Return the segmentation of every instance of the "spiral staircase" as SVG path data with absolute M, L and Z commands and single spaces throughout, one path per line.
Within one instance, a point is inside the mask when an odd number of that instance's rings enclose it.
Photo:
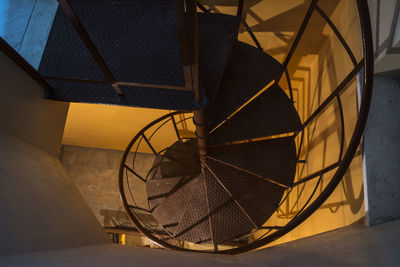
M 241 15 L 244 1 L 238 1 L 237 16 L 213 13 L 199 2 L 192 0 L 182 1 L 178 0 L 98 1 L 59 0 L 59 5 L 38 72 L 32 69 L 9 48 L 9 53 L 47 90 L 46 98 L 59 101 L 97 103 L 177 110 L 152 122 L 136 135 L 126 149 L 120 168 L 120 186 L 121 196 L 129 216 L 139 231 L 161 246 L 171 249 L 234 254 L 258 248 L 279 238 L 307 219 L 330 195 L 342 178 L 355 153 L 361 138 L 368 112 L 372 82 L 371 35 L 366 1 L 357 0 L 365 58 L 358 63 L 342 36 L 319 6 L 317 0 L 312 0 L 284 62 L 280 63 L 264 51 Z M 335 32 L 354 63 L 354 69 L 321 105 L 310 118 L 302 122 L 295 107 L 287 67 L 313 12 L 318 12 Z M 338 101 L 342 122 L 343 118 L 339 93 L 361 70 L 364 74 L 363 93 L 357 123 L 350 142 L 346 149 L 342 147 L 337 163 L 295 182 L 296 169 L 301 162 L 299 158 L 302 147 L 304 128 L 332 101 Z M 319 179 L 314 191 L 296 215 L 285 225 L 265 225 L 291 193 L 293 188 L 313 179 Z M 147 146 L 154 155 L 154 161 L 146 176 L 135 172 L 135 156 L 140 146 Z M 151 140 L 164 126 L 175 130 L 175 140 L 162 148 L 156 148 Z M 141 207 L 136 204 L 132 178 L 146 184 L 148 207 Z M 177 128 L 192 119 L 196 129 L 195 136 L 187 137 L 181 135 Z M 237 40 L 240 25 L 247 29 L 257 47 Z M 323 175 L 336 168 L 336 172 L 322 191 L 316 196 L 316 189 Z M 278 84 L 284 75 L 290 88 L 287 94 Z M 198 245 L 198 249 L 185 248 L 180 241 Z M 263 231 L 262 235 L 253 241 L 249 237 L 258 231 Z

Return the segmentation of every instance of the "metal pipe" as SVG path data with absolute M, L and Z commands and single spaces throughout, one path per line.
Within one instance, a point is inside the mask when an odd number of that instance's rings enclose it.
M 200 159 L 202 163 L 205 162 L 207 155 L 207 142 L 208 136 L 207 117 L 207 113 L 205 109 L 202 109 L 194 111 L 194 118 L 193 120 L 196 127 L 195 131 L 196 137 L 197 135 L 198 144 Z

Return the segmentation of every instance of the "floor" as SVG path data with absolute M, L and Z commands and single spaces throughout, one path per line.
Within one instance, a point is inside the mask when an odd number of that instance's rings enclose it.
M 400 220 L 371 227 L 361 226 L 352 226 L 316 236 L 288 243 L 282 245 L 237 256 L 209 255 L 205 254 L 183 253 L 157 249 L 126 247 L 112 244 L 106 245 L 83 247 L 11 256 L 0 258 L 0 266 L 124 266 L 198 266 L 312 266 L 400 266 L 400 257 L 398 245 L 400 238 Z

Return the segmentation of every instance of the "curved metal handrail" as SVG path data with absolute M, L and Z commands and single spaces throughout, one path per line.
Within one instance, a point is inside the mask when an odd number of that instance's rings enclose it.
M 372 95 L 373 75 L 373 51 L 372 34 L 368 6 L 366 0 L 356 0 L 360 22 L 363 52 L 363 60 L 359 63 L 355 65 L 355 69 L 349 75 L 338 87 L 336 92 L 320 106 L 327 105 L 332 99 L 336 99 L 339 107 L 341 123 L 341 144 L 338 162 L 329 166 L 322 170 L 305 178 L 305 182 L 313 178 L 319 177 L 313 192 L 309 198 L 300 210 L 285 226 L 279 227 L 267 227 L 268 231 L 256 240 L 241 247 L 211 252 L 223 254 L 236 254 L 249 251 L 258 248 L 274 241 L 286 234 L 302 223 L 322 205 L 333 192 L 345 174 L 357 150 L 359 144 L 361 140 L 367 119 Z M 343 111 L 339 93 L 362 68 L 364 69 L 363 90 L 361 104 L 357 121 L 350 141 L 345 152 L 344 149 L 344 132 Z M 176 112 L 165 115 L 149 124 L 138 133 L 132 140 L 128 146 L 123 156 L 120 169 L 119 185 L 123 202 L 129 216 L 138 228 L 138 230 L 157 244 L 166 248 L 184 251 L 201 252 L 208 252 L 203 250 L 199 250 L 187 249 L 172 245 L 160 238 L 153 236 L 150 231 L 141 224 L 136 215 L 132 211 L 126 198 L 124 190 L 123 178 L 124 165 L 131 148 L 135 143 L 148 129 L 171 116 L 177 115 L 183 112 Z M 337 170 L 323 190 L 311 203 L 311 201 L 324 173 L 336 169 Z M 317 1 L 313 0 L 311 4 L 301 28 L 304 31 L 312 13 L 315 9 L 321 14 L 322 10 L 316 5 Z M 299 156 L 301 151 L 304 129 L 311 120 L 318 116 L 317 112 L 310 117 L 304 124 L 297 155 Z M 292 191 L 292 187 L 280 203 L 281 206 Z M 352 53 L 346 49 L 350 57 Z M 277 231 L 270 234 L 273 229 Z M 298 46 L 295 43 L 292 48 Z M 296 37 L 297 43 L 300 39 Z M 291 56 L 294 52 L 289 53 Z

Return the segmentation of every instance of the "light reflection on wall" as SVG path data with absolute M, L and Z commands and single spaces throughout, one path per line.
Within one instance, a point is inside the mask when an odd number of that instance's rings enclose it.
M 344 49 L 332 31 L 316 12 L 311 19 L 310 24 L 321 25 L 322 41 L 319 46 L 315 46 L 312 30 L 306 30 L 293 59 L 288 68 L 291 74 L 295 103 L 303 122 L 310 116 L 353 68 L 352 64 Z M 343 227 L 361 220 L 365 216 L 361 154 L 358 153 L 340 184 L 334 192 L 322 206 L 311 217 L 298 227 L 280 239 L 270 244 L 270 246 L 298 239 Z M 297 179 L 307 176 L 337 161 L 340 149 L 341 129 L 337 102 L 333 101 L 305 130 L 304 148 L 299 158 L 306 160 L 306 164 L 298 164 Z M 341 1 L 330 17 L 348 43 L 358 61 L 361 60 L 361 45 L 357 12 L 355 1 Z M 279 211 L 265 225 L 284 225 L 292 219 L 303 206 L 314 189 L 318 179 L 313 179 L 305 184 L 297 186 L 288 199 L 284 202 Z M 357 117 L 357 108 L 356 81 L 355 78 L 341 94 L 341 98 L 344 114 L 345 135 L 344 142 L 345 151 L 353 132 Z M 337 167 L 324 175 L 317 189 L 315 196 L 311 200 L 310 204 L 325 187 L 337 169 Z M 283 78 L 280 85 L 288 90 L 287 82 Z M 257 234 L 252 238 L 258 238 L 261 234 Z

